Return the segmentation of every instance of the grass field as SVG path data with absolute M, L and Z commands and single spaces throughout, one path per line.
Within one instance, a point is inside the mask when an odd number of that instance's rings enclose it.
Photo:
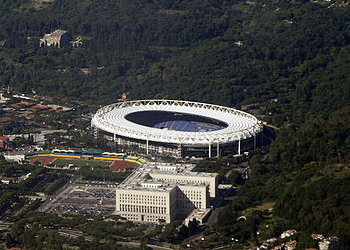
M 74 164 L 75 167 L 84 168 L 82 167 L 101 168 L 108 168 L 111 163 L 112 162 L 100 161 L 93 161 L 85 160 L 67 159 L 57 159 L 52 162 L 54 164 L 58 167 L 64 167 L 69 165 L 70 164 Z
M 273 209 L 273 207 L 275 203 L 273 202 L 268 202 L 264 203 L 255 207 L 252 207 L 247 209 L 242 213 L 246 216 L 249 216 L 254 210 L 263 211 Z

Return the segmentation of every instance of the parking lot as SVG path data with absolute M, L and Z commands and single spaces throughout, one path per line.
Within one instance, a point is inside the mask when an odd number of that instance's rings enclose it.
M 39 210 L 44 212 L 59 213 L 92 214 L 107 215 L 111 214 L 115 209 L 115 194 L 116 184 L 96 183 L 80 183 L 76 181 L 69 184 L 62 188 L 59 193 L 55 195 L 49 196 Z

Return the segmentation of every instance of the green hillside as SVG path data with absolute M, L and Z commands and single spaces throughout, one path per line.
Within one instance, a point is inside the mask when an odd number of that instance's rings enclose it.
M 225 209 L 217 229 L 230 234 L 241 230 L 241 239 L 248 240 L 261 223 L 256 213 L 250 228 L 228 225 L 233 223 L 237 215 L 249 206 L 254 206 L 267 202 L 275 202 L 274 216 L 284 221 L 270 236 L 274 236 L 283 228 L 294 228 L 308 235 L 317 232 L 341 237 L 343 242 L 342 249 L 350 249 L 350 234 L 347 229 L 350 224 L 349 181 L 350 145 L 350 2 L 322 1 L 305 1 L 173 0 L 79 0 L 43 2 L 31 0 L 0 0 L 0 86 L 22 93 L 46 95 L 64 98 L 78 99 L 90 104 L 109 104 L 120 98 L 122 93 L 128 91 L 131 99 L 162 98 L 200 101 L 225 105 L 238 108 L 254 104 L 262 120 L 277 127 L 275 140 L 262 153 L 258 152 L 251 158 L 252 176 L 240 192 L 241 197 Z M 57 29 L 68 30 L 73 38 L 81 37 L 83 44 L 79 47 L 39 47 L 39 38 Z M 300 236 L 305 247 L 311 247 L 312 243 Z M 90 73 L 81 73 L 88 68 Z

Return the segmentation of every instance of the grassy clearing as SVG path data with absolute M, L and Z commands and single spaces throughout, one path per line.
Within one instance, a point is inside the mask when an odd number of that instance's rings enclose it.
M 272 209 L 275 203 L 273 202 L 269 202 L 265 203 L 261 205 L 255 207 L 254 210 L 257 210 L 262 211 Z
M 263 211 L 270 210 L 268 209 L 273 209 L 273 207 L 275 203 L 273 202 L 268 202 L 264 203 L 255 207 L 252 207 L 247 209 L 242 213 L 247 216 L 247 215 L 251 214 L 254 210 Z

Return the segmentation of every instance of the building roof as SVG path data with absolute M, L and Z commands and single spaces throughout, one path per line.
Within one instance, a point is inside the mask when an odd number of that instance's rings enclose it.
M 47 35 L 50 36 L 61 36 L 68 32 L 69 31 L 63 30 L 58 29 L 58 30 L 53 31 L 52 33 L 44 35 L 47 36 Z
M 210 143 L 226 143 L 246 139 L 254 136 L 262 130 L 262 124 L 253 116 L 247 113 L 235 109 L 217 105 L 187 101 L 165 100 L 139 100 L 116 103 L 103 107 L 96 112 L 91 122 L 92 126 L 96 127 L 104 131 L 114 134 L 131 138 L 168 143 L 187 145 L 207 145 Z M 215 131 L 195 132 L 179 131 L 157 128 L 138 124 L 125 118 L 130 114 L 143 111 L 163 111 L 201 116 L 220 121 L 221 122 L 227 124 L 227 127 Z
M 117 189 L 130 190 L 144 190 L 166 192 L 170 192 L 174 188 L 179 185 L 184 186 L 201 186 L 206 187 L 208 184 L 204 182 L 197 182 L 195 183 L 191 181 L 191 177 L 197 176 L 200 177 L 211 177 L 215 178 L 217 174 L 215 173 L 207 173 L 193 172 L 194 165 L 190 164 L 175 164 L 167 163 L 151 162 L 147 162 L 138 168 L 127 178 L 119 185 Z M 179 176 L 187 176 L 189 180 L 182 179 L 178 181 L 170 181 L 160 180 L 156 178 L 160 175 Z

